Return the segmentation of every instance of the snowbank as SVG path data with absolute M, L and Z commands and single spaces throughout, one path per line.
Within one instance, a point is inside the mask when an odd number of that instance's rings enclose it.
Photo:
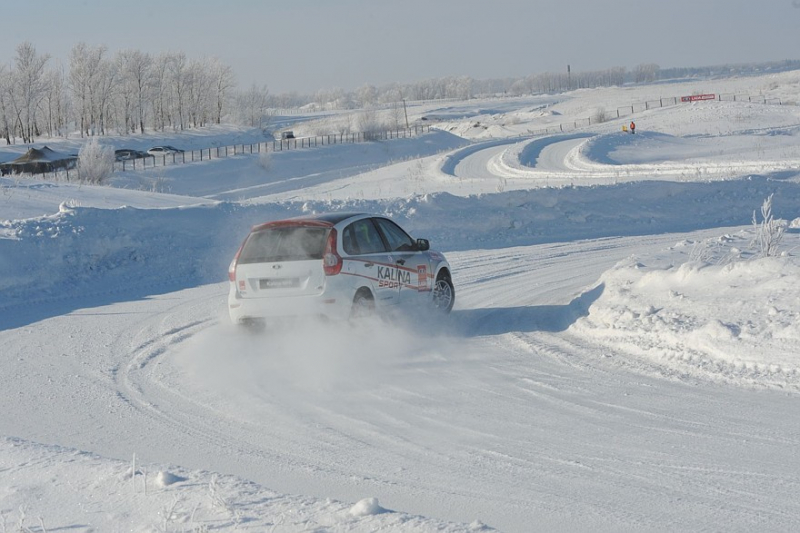
M 276 493 L 254 483 L 236 477 L 161 465 L 139 464 L 134 455 L 128 463 L 56 446 L 47 446 L 13 438 L 0 438 L 0 456 L 3 460 L 0 524 L 16 527 L 15 531 L 210 531 L 214 530 L 287 531 L 315 530 L 353 532 L 389 531 L 427 533 L 464 533 L 490 530 L 481 524 L 458 524 L 382 509 L 375 498 L 366 498 L 354 505 L 329 499 L 323 500 Z
M 776 257 L 759 257 L 747 252 L 752 235 L 747 231 L 700 243 L 678 243 L 667 256 L 630 258 L 603 274 L 600 280 L 602 295 L 588 308 L 588 314 L 571 327 L 571 332 L 606 347 L 607 353 L 641 359 L 650 371 L 663 372 L 674 377 L 700 378 L 736 384 L 800 389 L 800 257 L 786 254 Z M 791 244 L 784 242 L 784 252 L 798 244 L 798 234 L 792 234 Z M 639 366 L 635 358 L 632 366 Z

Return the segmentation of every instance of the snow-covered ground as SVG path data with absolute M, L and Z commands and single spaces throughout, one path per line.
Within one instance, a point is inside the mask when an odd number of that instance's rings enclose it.
M 409 120 L 430 123 L 438 129 L 417 138 L 274 153 L 267 161 L 255 155 L 115 174 L 110 187 L 0 177 L 0 531 L 533 531 L 796 530 L 800 528 L 799 397 L 800 389 L 800 110 L 796 103 L 800 71 L 768 76 L 578 91 L 569 94 L 409 107 Z M 356 210 L 386 214 L 448 254 L 458 295 L 453 315 L 441 323 L 375 321 L 357 329 L 328 324 L 298 325 L 278 334 L 242 335 L 226 321 L 227 265 L 249 227 L 257 222 L 309 212 Z M 261 133 L 224 126 L 202 132 L 103 139 L 120 147 L 144 148 L 161 142 L 194 148 L 257 141 Z M 788 105 L 717 101 L 667 106 L 616 118 L 617 108 L 698 93 L 761 95 Z M 599 115 L 614 118 L 557 135 L 531 135 L 535 131 Z M 770 196 L 777 229 L 763 230 L 761 208 Z M 293 128 L 313 135 L 330 119 L 312 118 Z M 80 139 L 50 139 L 38 144 L 75 151 Z M 758 235 L 777 245 L 770 257 L 759 252 Z M 10 159 L 21 147 L 0 148 L 0 160 Z M 633 117 L 637 135 L 621 132 Z

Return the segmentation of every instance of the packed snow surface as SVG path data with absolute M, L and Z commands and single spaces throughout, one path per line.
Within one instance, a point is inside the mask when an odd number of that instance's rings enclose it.
M 796 416 L 800 394 L 800 108 L 794 106 L 800 73 L 580 91 L 567 94 L 411 106 L 408 119 L 434 125 L 420 137 L 272 153 L 267 162 L 257 154 L 116 173 L 107 187 L 6 176 L 0 178 L 0 519 L 3 531 L 533 531 L 796 530 L 800 528 L 800 417 Z M 387 215 L 446 254 L 453 267 L 457 303 L 450 317 L 432 322 L 415 316 L 367 320 L 357 325 L 298 323 L 262 334 L 244 334 L 226 318 L 227 266 L 250 226 L 263 221 L 322 211 L 364 211 Z M 259 141 L 263 132 L 222 126 L 184 134 L 107 137 L 102 142 L 138 149 L 164 143 L 193 148 Z M 698 92 L 765 95 L 785 105 L 726 100 L 659 106 L 617 117 L 615 110 Z M 326 118 L 297 117 L 296 134 L 323 129 Z M 45 142 L 55 149 L 76 150 L 78 137 Z M 0 160 L 11 159 L 23 146 L 0 148 Z M 621 131 L 634 118 L 636 135 Z

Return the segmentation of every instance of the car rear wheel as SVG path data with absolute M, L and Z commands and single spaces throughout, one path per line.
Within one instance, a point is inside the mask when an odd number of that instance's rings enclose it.
M 351 320 L 357 320 L 372 316 L 374 315 L 375 307 L 375 303 L 371 294 L 363 290 L 358 292 L 354 298 L 351 311 Z
M 449 313 L 452 309 L 455 299 L 455 292 L 453 284 L 449 274 L 446 272 L 441 272 L 437 277 L 433 290 L 433 308 L 444 314 Z

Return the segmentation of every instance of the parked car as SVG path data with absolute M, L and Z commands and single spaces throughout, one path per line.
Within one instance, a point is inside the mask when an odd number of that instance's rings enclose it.
M 228 308 L 232 323 L 248 325 L 263 325 L 283 317 L 322 317 L 330 319 L 343 319 L 394 309 L 416 313 L 428 308 L 446 315 L 452 309 L 455 298 L 450 266 L 442 253 L 430 249 L 429 240 L 415 239 L 389 218 L 361 213 L 332 213 L 268 222 L 253 227 L 230 264 Z
M 154 156 L 160 156 L 172 154 L 181 153 L 185 151 L 168 145 L 163 145 L 150 148 L 147 153 Z
M 134 159 L 138 159 L 142 158 L 147 157 L 148 154 L 144 152 L 139 150 L 129 149 L 116 149 L 115 152 L 115 161 L 124 161 Z
M 293 131 L 283 131 L 280 136 L 281 140 L 295 139 L 295 135 L 294 135 Z

